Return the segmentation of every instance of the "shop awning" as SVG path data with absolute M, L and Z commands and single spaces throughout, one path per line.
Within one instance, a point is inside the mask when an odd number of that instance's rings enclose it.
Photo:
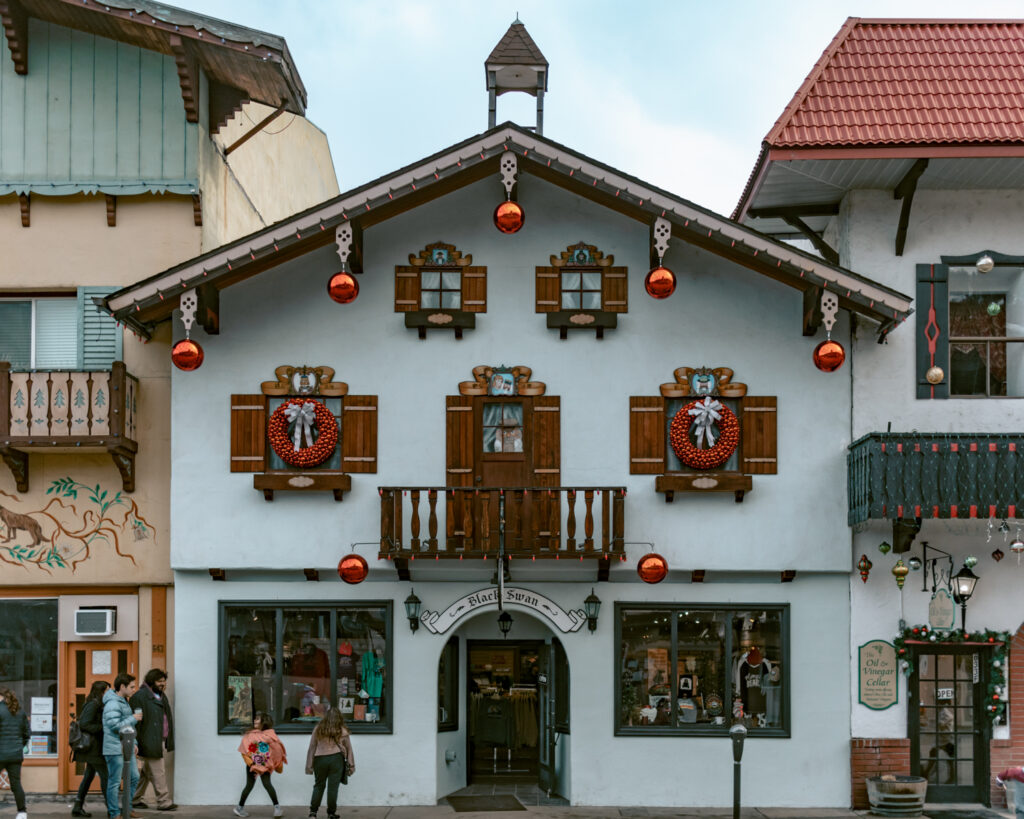
M 890 432 L 865 435 L 850 445 L 848 457 L 848 524 L 853 525 L 872 519 L 924 518 L 1014 517 L 1024 502 L 1024 433 L 904 433 Z

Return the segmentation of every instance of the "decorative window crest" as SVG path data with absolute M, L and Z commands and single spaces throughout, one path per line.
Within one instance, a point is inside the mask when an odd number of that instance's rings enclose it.
M 459 268 L 468 266 L 472 264 L 472 254 L 464 255 L 452 245 L 441 242 L 436 242 L 428 245 L 416 255 L 409 254 L 409 264 L 415 267 L 442 267 Z
M 343 382 L 332 382 L 335 369 L 324 366 L 312 367 L 283 365 L 275 368 L 276 381 L 261 382 L 261 390 L 264 395 L 274 396 L 293 395 L 320 395 L 330 397 L 345 396 L 348 392 L 348 385 Z
M 497 367 L 479 365 L 472 370 L 474 381 L 459 382 L 459 394 L 470 396 L 534 396 L 545 395 L 546 383 L 529 380 L 533 370 L 524 366 L 508 367 L 504 365 Z
M 731 381 L 734 371 L 726 367 L 711 368 L 707 367 L 694 368 L 685 366 L 677 368 L 674 372 L 675 381 L 663 384 L 660 388 L 662 395 L 669 398 L 676 398 L 690 396 L 717 396 L 733 398 L 744 397 L 747 392 L 747 384 Z
M 568 246 L 566 251 L 562 251 L 559 256 L 550 256 L 551 265 L 558 268 L 567 267 L 572 268 L 576 267 L 603 268 L 612 266 L 614 262 L 614 256 L 610 255 L 606 257 L 596 246 L 586 244 L 582 241 Z

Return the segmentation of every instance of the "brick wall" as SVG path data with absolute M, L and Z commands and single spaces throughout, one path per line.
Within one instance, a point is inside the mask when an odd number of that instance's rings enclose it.
M 908 774 L 910 767 L 910 739 L 853 738 L 851 742 L 851 780 L 852 802 L 854 809 L 866 809 L 870 807 L 866 789 L 865 778 L 887 774 Z
M 1005 791 L 995 786 L 994 778 L 995 774 L 1008 767 L 1015 765 L 1024 765 L 1024 624 L 1011 639 L 1009 650 L 1009 671 L 1008 676 L 1010 701 L 1009 710 L 1010 740 L 993 740 L 990 745 L 991 767 L 991 798 L 993 807 L 1006 807 Z

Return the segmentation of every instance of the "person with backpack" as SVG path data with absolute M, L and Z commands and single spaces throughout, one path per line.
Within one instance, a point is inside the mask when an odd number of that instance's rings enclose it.
M 90 691 L 76 720 L 78 737 L 73 730 L 69 732 L 69 739 L 72 745 L 73 761 L 84 763 L 85 768 L 71 812 L 72 817 L 88 817 L 92 815 L 84 809 L 85 800 L 94 778 L 99 775 L 102 797 L 105 801 L 108 782 L 108 770 L 102 750 L 103 736 L 102 713 L 102 698 L 111 685 L 104 680 L 95 680 L 92 685 Z
M 135 676 L 122 672 L 115 677 L 113 685 L 103 696 L 103 738 L 102 749 L 108 770 L 108 780 L 106 794 L 108 818 L 116 819 L 121 816 L 119 793 L 122 772 L 127 764 L 129 773 L 128 786 L 128 803 L 132 803 L 139 778 L 139 774 L 133 741 L 128 761 L 122 756 L 121 729 L 135 727 L 142 717 L 140 712 L 133 713 L 128 701 L 136 689 Z M 131 810 L 131 819 L 139 819 L 140 815 Z
M 23 749 L 29 739 L 29 725 L 25 712 L 21 709 L 17 698 L 12 690 L 0 687 L 0 770 L 6 769 L 11 789 L 14 795 L 17 809 L 16 819 L 27 819 L 24 791 L 21 784 L 21 770 L 23 759 Z
M 142 771 L 132 807 L 145 810 L 148 806 L 142 799 L 148 785 L 152 783 L 158 811 L 174 811 L 178 806 L 173 803 L 168 786 L 165 768 L 164 751 L 170 752 L 174 750 L 174 730 L 171 706 L 165 691 L 168 677 L 167 672 L 159 668 L 153 668 L 145 676 L 143 684 L 129 702 L 133 708 L 142 710 L 142 720 L 138 727 L 138 755 L 142 765 Z

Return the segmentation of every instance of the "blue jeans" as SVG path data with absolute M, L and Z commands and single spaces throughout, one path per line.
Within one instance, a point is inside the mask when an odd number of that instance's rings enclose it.
M 108 769 L 106 800 L 108 817 L 113 817 L 121 814 L 119 794 L 119 788 L 125 763 L 121 753 L 115 754 L 104 754 Z M 130 779 L 129 786 L 130 790 L 129 799 L 129 805 L 133 800 L 140 777 L 134 751 L 128 761 Z

